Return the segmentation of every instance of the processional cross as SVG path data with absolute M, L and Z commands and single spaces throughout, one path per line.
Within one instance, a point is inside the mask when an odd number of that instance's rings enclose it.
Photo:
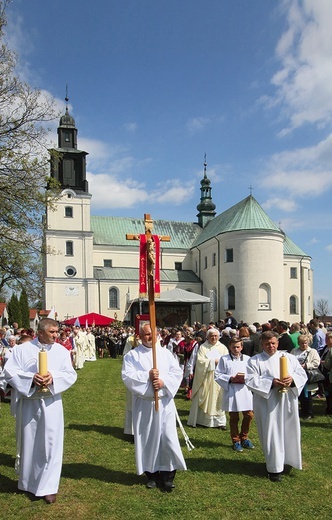
M 130 234 L 126 234 L 126 240 L 140 240 L 139 279 L 139 294 L 142 299 L 148 294 L 149 309 L 150 323 L 152 335 L 152 343 L 153 369 L 157 369 L 156 334 L 156 321 L 155 298 L 160 296 L 160 241 L 170 241 L 170 236 L 160 236 L 152 234 L 153 224 L 150 214 L 144 214 L 145 234 L 136 235 Z M 155 410 L 158 411 L 158 390 L 154 390 L 155 402 Z

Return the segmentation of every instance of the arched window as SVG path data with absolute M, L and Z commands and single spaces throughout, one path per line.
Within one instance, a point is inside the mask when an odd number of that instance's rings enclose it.
M 289 310 L 290 314 L 297 314 L 297 299 L 295 295 L 292 295 L 289 300 Z
M 118 309 L 119 307 L 118 302 L 119 304 L 118 289 L 114 287 L 111 287 L 109 290 L 109 308 L 113 308 Z
M 262 283 L 259 287 L 259 304 L 258 308 L 261 309 L 270 309 L 271 301 L 271 289 L 268 283 Z
M 235 287 L 232 285 L 231 285 L 225 290 L 227 291 L 226 300 L 226 304 L 225 308 L 230 310 L 234 310 L 235 308 Z

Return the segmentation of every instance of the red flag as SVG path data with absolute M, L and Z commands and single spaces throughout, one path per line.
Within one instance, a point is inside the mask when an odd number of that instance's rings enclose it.
M 160 296 L 160 240 L 158 235 L 153 235 L 153 238 L 155 246 L 155 259 L 154 280 L 154 285 L 155 297 L 159 298 Z
M 139 267 L 139 295 L 141 299 L 147 296 L 147 264 L 146 245 L 147 239 L 145 234 L 140 234 L 140 244 Z

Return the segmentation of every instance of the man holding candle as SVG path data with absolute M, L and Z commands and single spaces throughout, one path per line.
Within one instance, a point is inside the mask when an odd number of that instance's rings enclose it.
M 258 432 L 264 454 L 269 479 L 274 482 L 280 482 L 285 463 L 297 469 L 302 469 L 302 463 L 300 437 L 300 425 L 298 409 L 298 398 L 307 379 L 306 373 L 295 357 L 284 351 L 278 351 L 278 334 L 273 331 L 268 331 L 261 334 L 261 341 L 263 352 L 252 357 L 249 361 L 247 367 L 246 385 L 253 393 L 253 406 Z
M 60 344 L 55 342 L 58 336 L 58 324 L 54 319 L 45 318 L 39 322 L 37 336 L 34 340 L 16 346 L 6 365 L 5 372 L 6 381 L 13 387 L 12 404 L 12 412 L 16 417 L 17 456 L 15 466 L 19 476 L 18 489 L 31 493 L 38 497 L 43 497 L 47 504 L 55 502 L 59 485 L 62 463 L 64 427 L 61 393 L 67 389 L 76 381 L 77 375 L 72 366 L 69 352 Z

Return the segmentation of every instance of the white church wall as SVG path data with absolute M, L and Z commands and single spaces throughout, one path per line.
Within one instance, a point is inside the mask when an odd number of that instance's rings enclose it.
M 79 278 L 92 278 L 93 274 L 93 264 L 87 260 L 92 258 L 93 240 L 91 233 L 87 235 L 83 233 L 68 232 L 64 231 L 62 232 L 52 233 L 46 232 L 46 244 L 49 251 L 47 255 L 47 262 L 46 277 L 59 277 L 66 276 L 67 266 L 73 266 L 76 270 L 76 276 Z M 66 254 L 66 242 L 72 242 L 72 254 Z
M 306 257 L 288 256 L 284 260 L 284 270 L 285 290 L 284 297 L 285 313 L 284 320 L 289 323 L 300 322 L 302 321 L 308 323 L 313 316 L 313 306 L 312 302 L 313 286 L 313 272 L 311 268 L 310 258 Z M 290 301 L 291 298 L 295 298 L 296 307 L 294 313 L 294 303 Z
M 214 314 L 215 321 L 224 317 L 227 309 L 227 290 L 231 284 L 235 289 L 235 308 L 231 310 L 238 321 L 242 320 L 251 322 L 256 321 L 262 322 L 271 319 L 272 315 L 284 316 L 284 300 L 283 296 L 284 288 L 283 263 L 283 236 L 277 233 L 246 232 L 240 231 L 219 235 L 218 239 L 220 243 L 218 250 L 216 240 L 213 239 L 201 247 L 201 263 L 204 268 L 205 256 L 208 260 L 214 252 L 219 251 L 218 262 L 219 266 L 211 266 L 200 270 L 204 288 L 204 295 L 209 296 L 209 290 L 217 287 L 217 309 Z M 261 283 L 270 288 L 270 302 L 259 302 L 260 289 Z M 226 250 L 233 250 L 233 261 L 227 261 Z M 192 259 L 195 263 L 195 254 Z M 209 310 L 205 310 L 208 316 Z
M 58 319 L 62 320 L 83 314 L 86 312 L 86 299 L 87 295 L 86 284 L 82 279 L 71 280 L 49 279 L 45 285 L 45 295 L 48 308 L 54 307 L 58 315 Z
M 87 194 L 76 194 L 72 189 L 66 189 L 47 212 L 47 226 L 49 230 L 69 230 L 67 231 L 81 230 L 90 231 L 90 205 L 91 195 Z M 72 216 L 68 216 L 68 212 L 65 208 L 72 208 Z

